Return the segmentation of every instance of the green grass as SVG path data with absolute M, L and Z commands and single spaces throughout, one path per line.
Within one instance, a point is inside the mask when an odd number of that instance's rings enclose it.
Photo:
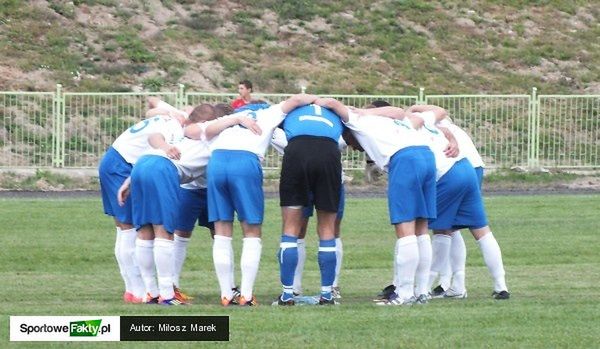
M 343 230 L 345 256 L 341 282 L 343 297 L 341 305 L 336 307 L 312 307 L 278 308 L 267 305 L 280 290 L 275 256 L 280 232 L 280 220 L 276 201 L 268 200 L 264 229 L 262 262 L 256 285 L 256 293 L 262 306 L 250 309 L 224 308 L 218 305 L 218 287 L 211 260 L 211 241 L 206 231 L 197 229 L 188 251 L 188 258 L 182 280 L 185 290 L 199 295 L 194 305 L 174 308 L 121 304 L 122 285 L 113 256 L 114 229 L 109 218 L 102 215 L 100 201 L 95 199 L 61 200 L 0 200 L 2 223 L 0 266 L 0 291 L 7 298 L 0 311 L 0 347 L 17 347 L 16 343 L 8 343 L 8 315 L 230 315 L 230 347 L 360 347 L 424 348 L 429 347 L 500 347 L 504 348 L 595 347 L 600 341 L 598 330 L 600 262 L 598 255 L 600 196 L 584 196 L 512 196 L 487 198 L 486 203 L 493 231 L 502 249 L 512 300 L 500 302 L 490 299 L 491 282 L 475 242 L 464 233 L 468 248 L 467 273 L 468 299 L 463 301 L 432 301 L 427 306 L 376 308 L 369 299 L 391 279 L 391 259 L 394 241 L 392 230 L 387 222 L 386 203 L 384 199 L 348 199 Z M 316 237 L 312 234 L 307 238 L 308 254 L 304 283 L 306 293 L 317 293 L 319 277 L 316 261 Z M 17 346 L 34 348 L 63 347 L 68 343 L 25 343 Z M 166 343 L 120 343 L 125 347 L 160 348 Z M 197 347 L 198 343 L 168 343 L 169 347 Z M 86 343 L 85 347 L 115 347 L 110 343 Z M 240 237 L 236 230 L 236 263 L 239 263 Z M 68 347 L 79 347 L 78 343 L 69 343 Z

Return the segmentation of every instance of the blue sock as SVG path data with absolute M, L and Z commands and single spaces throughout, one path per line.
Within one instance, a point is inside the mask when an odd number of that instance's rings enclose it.
M 282 234 L 281 239 L 280 248 L 278 254 L 278 258 L 280 266 L 280 279 L 283 286 L 283 293 L 281 297 L 283 301 L 293 298 L 293 283 L 295 271 L 298 261 L 297 237 L 293 237 Z
M 332 299 L 332 287 L 335 277 L 336 259 L 335 238 L 330 240 L 320 240 L 319 246 L 318 259 L 321 275 L 321 297 L 328 299 Z

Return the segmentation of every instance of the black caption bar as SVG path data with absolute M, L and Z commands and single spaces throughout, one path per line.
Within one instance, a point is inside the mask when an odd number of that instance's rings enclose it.
M 120 341 L 229 341 L 229 316 L 120 316 Z

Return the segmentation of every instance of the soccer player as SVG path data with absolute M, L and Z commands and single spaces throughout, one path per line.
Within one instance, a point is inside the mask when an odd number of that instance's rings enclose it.
M 298 263 L 294 275 L 293 289 L 294 295 L 302 295 L 302 278 L 306 257 L 306 251 L 305 238 L 309 219 L 313 216 L 314 208 L 312 193 L 309 205 L 303 208 L 303 218 L 302 227 L 297 241 L 298 247 Z M 339 279 L 343 258 L 343 246 L 341 236 L 341 222 L 343 218 L 345 198 L 345 193 L 342 172 L 342 183 L 340 195 L 340 202 L 336 216 L 335 227 L 336 266 L 332 292 L 335 299 L 341 299 L 341 294 L 339 284 Z M 285 133 L 281 128 L 276 128 L 273 134 L 271 145 L 283 156 L 284 150 L 288 143 L 286 138 Z M 342 137 L 338 141 L 340 152 L 347 147 Z
M 430 278 L 430 286 L 432 286 L 439 272 L 439 285 L 432 289 L 431 294 L 432 298 L 439 298 L 444 297 L 449 298 L 462 297 L 466 298 L 467 294 L 465 283 L 466 245 L 459 229 L 449 235 L 443 234 L 434 234 L 432 240 L 432 248 L 433 254 Z M 450 130 L 456 139 L 461 153 L 466 157 L 475 169 L 479 182 L 480 190 L 482 185 L 484 166 L 484 162 L 470 136 L 462 129 L 452 122 L 451 118 L 447 117 L 438 123 L 439 125 Z
M 505 273 L 500 248 L 488 224 L 477 175 L 469 160 L 463 157 L 449 167 L 450 162 L 437 163 L 442 158 L 440 151 L 444 145 L 445 137 L 441 135 L 440 128 L 435 125 L 447 116 L 447 112 L 442 108 L 436 106 L 416 105 L 408 108 L 407 113 L 412 113 L 424 119 L 425 125 L 422 132 L 427 133 L 431 139 L 430 146 L 436 155 L 437 173 L 437 217 L 429 222 L 430 228 L 437 233 L 450 234 L 457 229 L 468 228 L 476 240 L 482 253 L 485 263 L 492 277 L 494 283 L 492 297 L 496 299 L 509 299 L 510 295 L 505 282 Z M 462 290 L 457 289 L 454 297 L 466 297 L 466 291 L 463 280 Z
M 283 292 L 278 298 L 278 305 L 294 305 L 293 284 L 294 274 L 298 260 L 298 246 L 297 241 L 302 225 L 302 207 L 308 205 L 310 193 L 313 193 L 315 207 L 317 211 L 317 231 L 320 239 L 318 257 L 321 274 L 321 293 L 319 304 L 336 304 L 332 292 L 336 264 L 335 249 L 335 220 L 340 198 L 341 156 L 337 143 L 342 131 L 341 119 L 333 112 L 316 104 L 312 104 L 295 109 L 286 116 L 283 126 L 288 142 L 283 159 L 280 181 L 280 204 L 282 208 L 283 228 L 279 252 L 280 274 Z
M 234 110 L 249 104 L 252 99 L 251 95 L 253 87 L 252 83 L 248 80 L 241 80 L 238 85 L 238 89 L 239 97 L 233 101 L 232 100 L 231 106 Z
M 214 236 L 214 224 L 208 221 L 207 190 L 206 189 L 206 174 L 203 170 L 197 178 L 190 182 L 181 184 L 179 190 L 179 197 L 174 235 L 174 245 L 173 249 L 174 269 L 173 279 L 174 285 L 174 292 L 177 299 L 184 302 L 189 302 L 193 297 L 189 296 L 182 291 L 180 287 L 180 276 L 187 253 L 187 247 L 190 241 L 196 220 L 198 225 L 209 229 L 211 236 Z M 231 114 L 233 110 L 228 104 L 216 104 L 213 109 L 209 104 L 202 104 L 189 115 L 188 124 L 204 122 L 226 115 Z M 192 128 L 191 126 L 187 128 L 188 134 Z
M 415 291 L 415 281 L 420 265 L 420 240 L 417 235 L 427 235 L 427 219 L 435 217 L 435 164 L 434 157 L 425 140 L 415 129 L 413 124 L 403 117 L 402 109 L 394 107 L 350 110 L 336 99 L 319 99 L 316 103 L 333 109 L 342 119 L 348 130 L 343 132 L 347 144 L 358 150 L 364 150 L 380 169 L 388 172 L 388 205 L 391 222 L 394 226 L 397 238 L 394 255 L 395 287 L 377 305 L 410 305 L 416 302 Z
M 187 137 L 174 145 L 167 143 L 161 133 L 148 136 L 148 142 L 156 149 L 139 159 L 133 169 L 131 176 L 118 191 L 119 202 L 123 203 L 130 190 L 133 209 L 133 220 L 138 232 L 138 238 L 136 242 L 136 256 L 149 298 L 148 303 L 158 303 L 166 305 L 177 305 L 185 303 L 175 297 L 173 282 L 173 233 L 175 224 L 179 185 L 196 179 L 203 174 L 210 155 L 208 144 L 204 139 L 198 140 Z M 238 118 L 234 121 L 254 128 L 254 121 L 247 118 Z M 204 134 L 206 126 L 194 124 L 187 127 L 195 128 L 196 133 Z
M 133 166 L 141 156 L 151 148 L 147 141 L 148 135 L 159 132 L 170 142 L 180 140 L 183 136 L 182 126 L 185 122 L 184 114 L 172 107 L 170 111 L 160 113 L 157 109 L 149 110 L 147 114 L 148 118 L 134 125 L 120 135 L 107 150 L 99 165 L 99 176 L 104 212 L 115 219 L 116 229 L 115 254 L 122 277 L 125 283 L 124 301 L 130 303 L 141 303 L 145 294 L 143 282 L 134 256 L 136 232 L 133 226 L 131 201 L 127 200 L 124 206 L 120 206 L 117 201 L 117 190 L 130 175 Z
M 263 173 L 260 161 L 263 159 L 274 130 L 284 119 L 289 112 L 298 107 L 314 101 L 316 96 L 303 94 L 290 97 L 285 101 L 274 106 L 262 105 L 246 105 L 247 109 L 233 115 L 233 117 L 242 114 L 255 120 L 259 130 L 253 130 L 235 125 L 223 130 L 211 146 L 212 155 L 207 168 L 208 182 L 208 196 L 209 220 L 215 223 L 215 233 L 213 249 L 213 259 L 221 291 L 221 302 L 224 307 L 237 303 L 242 306 L 254 306 L 258 304 L 253 291 L 254 283 L 258 270 L 262 248 L 261 229 L 264 213 Z M 232 241 L 234 212 L 236 213 L 244 234 L 241 261 L 241 272 L 242 276 L 239 301 L 235 298 L 231 288 L 233 252 Z M 210 139 L 215 129 L 220 131 L 217 126 L 207 126 L 206 135 Z M 232 117 L 223 117 L 225 121 Z

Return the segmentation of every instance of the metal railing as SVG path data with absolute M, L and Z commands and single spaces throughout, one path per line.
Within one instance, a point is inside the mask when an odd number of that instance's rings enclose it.
M 414 104 L 434 104 L 447 109 L 454 122 L 469 132 L 489 168 L 504 168 L 518 166 L 530 168 L 540 167 L 589 169 L 600 168 L 600 95 L 538 95 L 535 87 L 531 94 L 513 95 L 426 95 L 423 89 L 415 96 L 383 95 L 322 95 L 337 98 L 347 105 L 361 107 L 376 99 L 383 99 L 396 106 L 404 107 Z M 182 85 L 176 92 L 87 93 L 64 92 L 58 84 L 55 92 L 0 92 L 0 168 L 46 168 L 50 167 L 89 168 L 96 167 L 103 153 L 119 134 L 132 124 L 142 119 L 146 108 L 146 97 L 154 95 L 178 107 L 203 103 L 228 103 L 238 95 L 227 93 L 201 93 L 186 91 Z M 348 150 L 343 155 L 344 169 L 364 169 L 364 154 Z M 280 165 L 281 159 L 278 153 L 270 149 L 263 164 L 266 169 L 277 169 Z M 252 96 L 276 104 L 292 94 L 256 94 Z

